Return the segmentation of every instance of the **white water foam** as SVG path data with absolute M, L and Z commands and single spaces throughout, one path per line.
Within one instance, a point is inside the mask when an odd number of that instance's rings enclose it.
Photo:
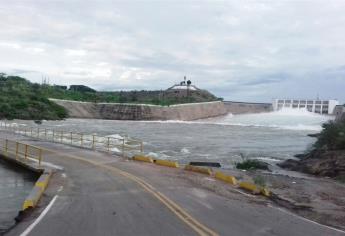
M 303 131 L 315 131 L 319 132 L 322 128 L 322 124 L 331 120 L 335 118 L 333 116 L 316 114 L 317 113 L 312 113 L 304 109 L 300 109 L 284 108 L 284 109 L 277 111 L 265 113 L 245 114 L 241 114 L 237 115 L 229 114 L 225 116 L 194 121 L 181 121 L 177 120 L 159 121 L 145 121 L 143 122 L 157 123 L 198 124 L 217 125 L 228 126 L 258 127 L 264 127 L 276 129 Z

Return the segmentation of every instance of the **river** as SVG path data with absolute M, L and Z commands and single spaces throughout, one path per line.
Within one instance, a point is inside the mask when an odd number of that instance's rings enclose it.
M 322 123 L 334 118 L 330 116 L 321 115 L 302 110 L 288 109 L 280 111 L 267 113 L 234 115 L 230 114 L 226 116 L 196 121 L 126 121 L 82 119 L 68 119 L 64 121 L 44 121 L 42 127 L 48 127 L 56 129 L 117 137 L 127 135 L 144 141 L 144 148 L 146 154 L 156 158 L 177 160 L 183 164 L 193 160 L 206 160 L 219 161 L 224 168 L 232 168 L 236 162 L 240 161 L 244 158 L 251 158 L 262 159 L 272 164 L 289 158 L 293 158 L 295 154 L 302 153 L 309 149 L 315 141 L 315 138 L 308 137 L 307 134 L 320 132 Z M 16 123 L 25 123 L 31 126 L 35 126 L 34 122 L 16 121 Z
M 181 163 L 186 163 L 193 160 L 206 161 L 217 161 L 221 163 L 223 168 L 233 168 L 234 164 L 245 158 L 254 158 L 263 160 L 273 165 L 278 162 L 289 158 L 293 158 L 295 154 L 302 153 L 309 149 L 316 139 L 306 136 L 311 133 L 317 133 L 322 129 L 321 125 L 334 117 L 311 113 L 301 110 L 292 110 L 288 109 L 283 111 L 255 114 L 231 115 L 208 119 L 188 122 L 184 121 L 125 121 L 81 119 L 69 119 L 62 121 L 44 121 L 40 127 L 46 127 L 63 130 L 117 137 L 127 135 L 144 141 L 144 150 L 146 154 L 156 158 L 177 160 Z M 25 172 L 19 171 L 0 163 L 0 202 L 1 206 L 0 221 L 0 228 L 5 228 L 13 223 L 13 218 L 20 208 L 24 198 L 30 191 L 33 184 L 32 176 Z M 37 126 L 31 121 L 24 121 L 18 120 L 11 123 L 23 124 L 29 126 Z
M 22 207 L 25 198 L 31 191 L 35 181 L 37 178 L 33 173 L 22 168 L 18 168 L 11 165 L 0 159 L 0 235 L 7 229 L 14 225 L 15 222 L 14 219 L 18 214 Z

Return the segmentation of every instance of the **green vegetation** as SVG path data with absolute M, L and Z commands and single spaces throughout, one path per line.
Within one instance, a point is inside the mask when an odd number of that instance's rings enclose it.
M 253 178 L 254 183 L 259 186 L 262 187 L 266 187 L 266 183 L 265 179 L 261 176 L 257 176 Z
M 248 160 L 243 160 L 242 162 L 236 163 L 236 167 L 237 169 L 248 170 L 255 170 L 257 169 L 268 170 L 268 168 L 267 164 L 258 160 L 250 159 L 246 159 Z
M 203 90 L 193 91 L 189 91 L 188 97 L 184 92 L 174 91 L 148 91 L 144 90 L 138 91 L 115 91 L 111 92 L 103 91 L 97 91 L 84 85 L 71 85 L 69 89 L 63 85 L 53 85 L 32 83 L 25 79 L 17 76 L 9 76 L 0 73 L 0 119 L 4 118 L 9 119 L 31 119 L 38 120 L 45 119 L 50 120 L 67 118 L 67 113 L 64 108 L 50 101 L 49 98 L 78 101 L 91 102 L 118 103 L 151 104 L 166 106 L 177 104 L 197 102 L 203 102 L 221 100 L 208 92 Z
M 45 94 L 50 98 L 70 100 L 78 101 L 93 102 L 120 103 L 145 104 L 151 104 L 156 105 L 167 106 L 177 104 L 189 103 L 198 102 L 215 101 L 218 99 L 211 94 L 201 93 L 197 94 L 196 92 L 192 93 L 189 97 L 183 96 L 176 96 L 175 94 L 169 93 L 169 94 L 162 91 L 148 91 L 144 90 L 138 91 L 115 91 L 111 92 L 103 91 L 98 92 L 82 91 L 75 91 L 70 90 L 62 89 L 56 86 L 45 86 Z
M 323 129 L 319 136 L 317 141 L 314 146 L 316 149 L 335 150 L 341 150 L 345 149 L 345 120 L 337 122 L 331 121 L 333 122 L 326 123 L 323 125 Z
M 48 100 L 42 90 L 42 86 L 38 84 L 34 84 L 22 78 L 15 76 L 7 76 L 4 74 L 0 74 L 0 119 L 27 119 L 40 120 L 45 119 L 54 120 L 66 118 L 67 114 L 66 110 L 62 107 Z

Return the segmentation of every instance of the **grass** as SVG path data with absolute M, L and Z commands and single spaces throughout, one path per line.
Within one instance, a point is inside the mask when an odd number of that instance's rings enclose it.
M 248 160 L 244 160 L 241 162 L 236 163 L 236 167 L 237 169 L 248 170 L 255 170 L 257 169 L 268 170 L 267 164 L 257 160 L 251 159 L 246 159 Z

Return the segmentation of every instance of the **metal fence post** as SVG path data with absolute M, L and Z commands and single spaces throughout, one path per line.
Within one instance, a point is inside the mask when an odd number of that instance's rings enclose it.
M 92 135 L 92 149 L 95 149 L 95 135 Z
M 53 139 L 53 143 L 55 140 L 55 130 L 53 128 L 52 132 L 53 130 L 53 138 L 52 136 Z
M 83 147 L 83 135 L 82 133 L 80 139 L 81 143 L 81 147 Z
M 141 140 L 140 145 L 140 152 L 143 153 L 143 142 Z
M 31 126 L 30 131 L 30 135 L 32 138 L 33 134 L 33 128 Z
M 125 157 L 125 139 L 123 139 L 122 146 L 122 156 Z
M 38 159 L 39 163 L 39 166 L 41 166 L 42 153 L 42 149 L 39 149 L 39 161 Z
M 61 131 L 61 133 L 60 142 L 63 143 L 63 131 Z
M 8 149 L 8 140 L 6 138 L 5 143 L 5 152 L 7 155 Z
M 70 132 L 71 144 L 72 146 L 73 142 L 73 132 Z
M 109 153 L 110 149 L 110 137 L 107 137 L 107 150 Z
M 18 142 L 16 142 L 16 159 L 18 159 L 18 146 L 19 146 Z
M 28 145 L 25 145 L 25 159 L 27 159 L 28 153 Z

